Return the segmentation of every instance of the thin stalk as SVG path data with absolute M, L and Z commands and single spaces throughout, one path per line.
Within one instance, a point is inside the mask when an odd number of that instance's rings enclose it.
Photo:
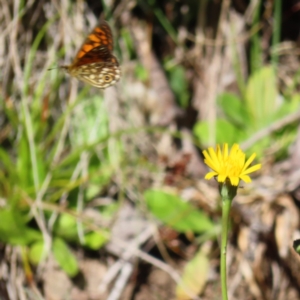
M 226 261 L 226 257 L 228 233 L 228 224 L 231 205 L 231 203 L 233 199 L 236 194 L 237 187 L 234 187 L 225 183 L 220 185 L 220 192 L 222 199 L 222 226 L 221 249 L 221 280 L 222 296 L 222 300 L 228 300 L 227 291 L 227 282 Z

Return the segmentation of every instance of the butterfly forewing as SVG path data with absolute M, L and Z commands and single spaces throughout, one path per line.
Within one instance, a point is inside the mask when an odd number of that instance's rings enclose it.
M 110 55 L 113 50 L 113 44 L 112 33 L 108 24 L 103 20 L 98 26 L 96 26 L 86 39 L 77 53 L 75 57 L 74 61 L 72 65 L 76 66 L 77 65 L 82 65 L 82 59 L 86 58 L 91 57 L 91 59 L 96 59 L 95 55 L 99 55 L 98 60 L 105 59 L 105 56 Z M 97 50 L 102 48 L 102 51 Z
M 88 36 L 78 52 L 73 62 L 70 66 L 63 66 L 70 74 L 80 80 L 99 88 L 106 88 L 116 83 L 120 79 L 121 73 L 118 62 L 115 56 L 112 55 L 113 45 L 113 40 L 111 31 L 109 25 L 103 20 Z

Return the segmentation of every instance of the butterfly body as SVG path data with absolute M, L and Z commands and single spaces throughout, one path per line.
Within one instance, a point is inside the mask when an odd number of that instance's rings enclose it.
M 111 30 L 108 24 L 103 20 L 91 33 L 84 42 L 71 65 L 61 66 L 64 69 L 72 76 L 84 82 L 101 89 L 106 88 L 116 83 L 121 78 L 121 72 L 117 58 L 111 53 L 113 49 L 113 42 Z

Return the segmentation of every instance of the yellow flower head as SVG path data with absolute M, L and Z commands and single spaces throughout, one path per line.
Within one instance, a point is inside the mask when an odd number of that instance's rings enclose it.
M 228 178 L 233 186 L 238 186 L 240 179 L 247 183 L 251 182 L 251 178 L 247 175 L 261 168 L 261 164 L 257 164 L 251 167 L 249 167 L 252 162 L 256 156 L 254 152 L 245 163 L 245 153 L 243 153 L 238 144 L 234 144 L 231 149 L 228 155 L 228 144 L 224 143 L 222 151 L 219 144 L 215 150 L 211 147 L 203 151 L 203 153 L 205 158 L 204 163 L 214 170 L 206 174 L 205 179 L 209 180 L 213 177 L 217 177 L 218 182 L 224 182 Z

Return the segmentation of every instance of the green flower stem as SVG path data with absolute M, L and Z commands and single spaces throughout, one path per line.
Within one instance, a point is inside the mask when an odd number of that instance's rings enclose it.
M 227 284 L 226 261 L 227 240 L 228 236 L 228 224 L 230 211 L 231 203 L 235 195 L 236 195 L 237 187 L 230 184 L 230 182 L 226 182 L 224 183 L 220 183 L 220 192 L 222 199 L 222 229 L 221 252 L 221 279 L 222 295 L 222 299 L 224 300 L 228 300 L 227 291 Z

